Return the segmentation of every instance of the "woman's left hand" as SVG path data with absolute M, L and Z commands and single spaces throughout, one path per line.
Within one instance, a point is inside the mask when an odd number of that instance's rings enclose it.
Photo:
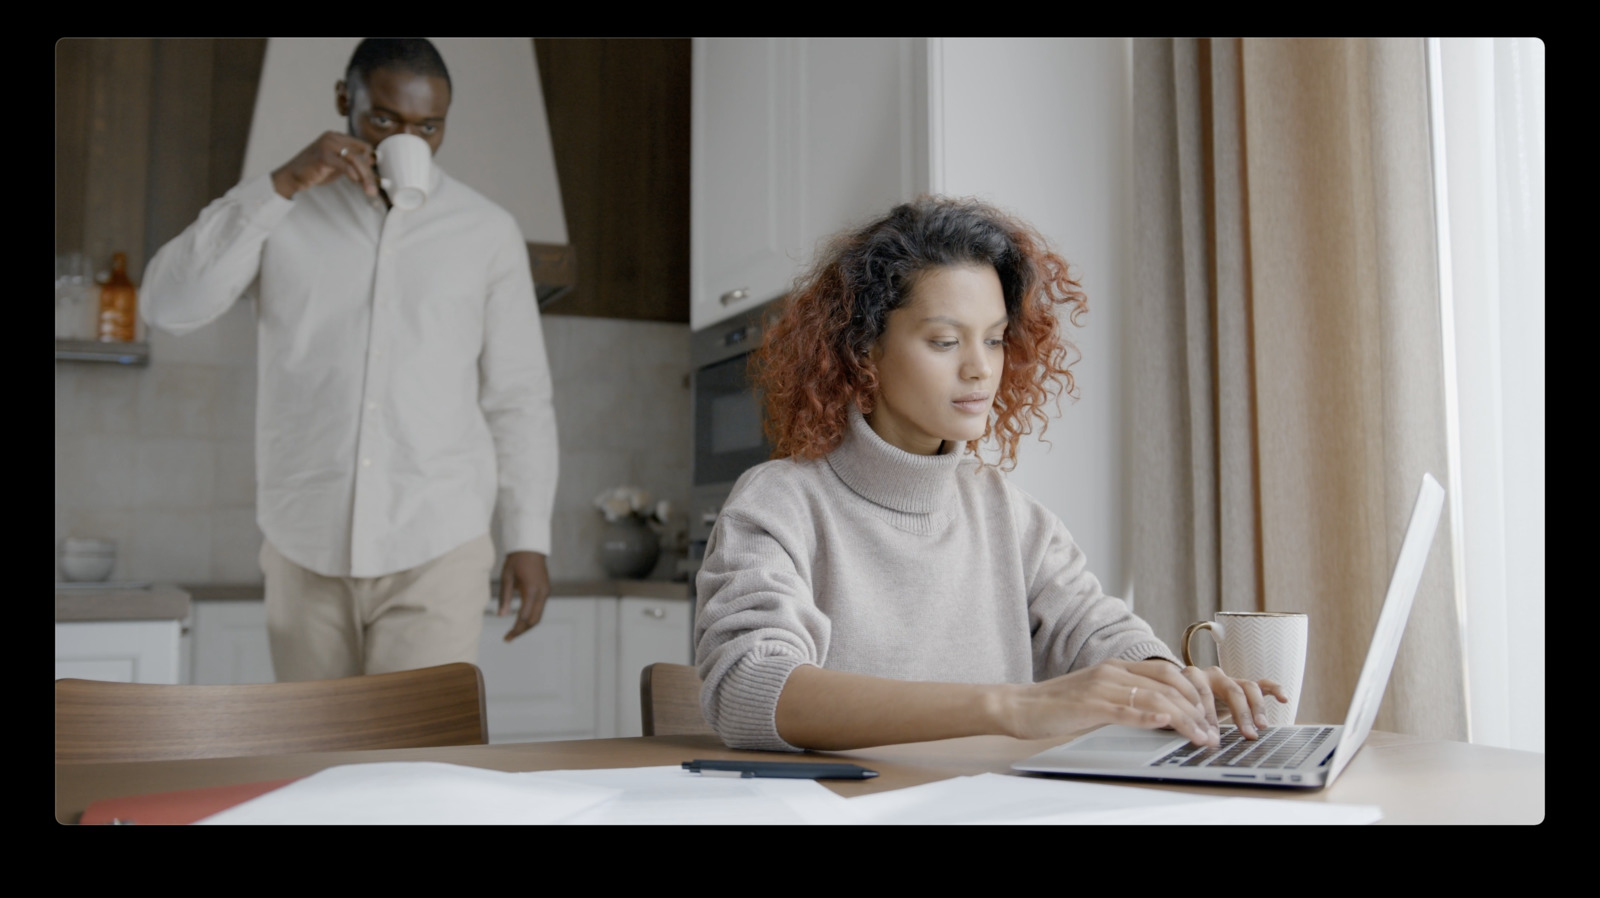
M 1267 695 L 1282 703 L 1288 703 L 1288 697 L 1281 686 L 1270 680 L 1236 679 L 1227 675 L 1220 667 L 1199 668 L 1193 665 L 1183 668 L 1183 674 L 1200 693 L 1203 707 L 1207 709 L 1208 721 L 1214 732 L 1218 725 L 1216 707 L 1219 700 L 1226 703 L 1234 722 L 1246 738 L 1254 740 L 1259 737 L 1259 729 L 1268 725 L 1264 711 Z

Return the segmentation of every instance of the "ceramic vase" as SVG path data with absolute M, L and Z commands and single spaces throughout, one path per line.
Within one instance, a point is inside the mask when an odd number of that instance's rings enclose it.
M 599 559 L 602 567 L 610 577 L 617 579 L 644 579 L 655 568 L 659 555 L 659 536 L 644 521 L 631 517 L 616 521 L 608 521 L 604 524 L 599 545 Z

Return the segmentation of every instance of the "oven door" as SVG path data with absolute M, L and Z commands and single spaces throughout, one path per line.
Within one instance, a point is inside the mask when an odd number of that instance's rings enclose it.
M 693 335 L 690 342 L 694 368 L 692 392 L 693 422 L 691 507 L 688 536 L 692 544 L 702 543 L 708 538 L 715 519 L 735 481 L 748 469 L 769 459 L 772 448 L 763 431 L 763 408 L 760 396 L 751 386 L 747 374 L 750 352 L 759 345 L 764 309 L 756 309 Z

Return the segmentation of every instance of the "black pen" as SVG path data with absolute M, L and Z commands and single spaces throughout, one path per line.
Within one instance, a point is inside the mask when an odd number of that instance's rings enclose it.
M 847 763 L 802 762 L 719 761 L 698 759 L 682 763 L 682 767 L 690 772 L 713 776 L 784 778 L 830 779 L 865 779 L 879 776 L 876 771 Z

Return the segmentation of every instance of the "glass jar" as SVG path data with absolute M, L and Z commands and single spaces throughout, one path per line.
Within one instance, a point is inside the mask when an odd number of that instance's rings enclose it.
M 56 339 L 79 340 L 93 338 L 97 328 L 88 299 L 98 292 L 87 257 L 82 252 L 71 252 L 56 256 Z

